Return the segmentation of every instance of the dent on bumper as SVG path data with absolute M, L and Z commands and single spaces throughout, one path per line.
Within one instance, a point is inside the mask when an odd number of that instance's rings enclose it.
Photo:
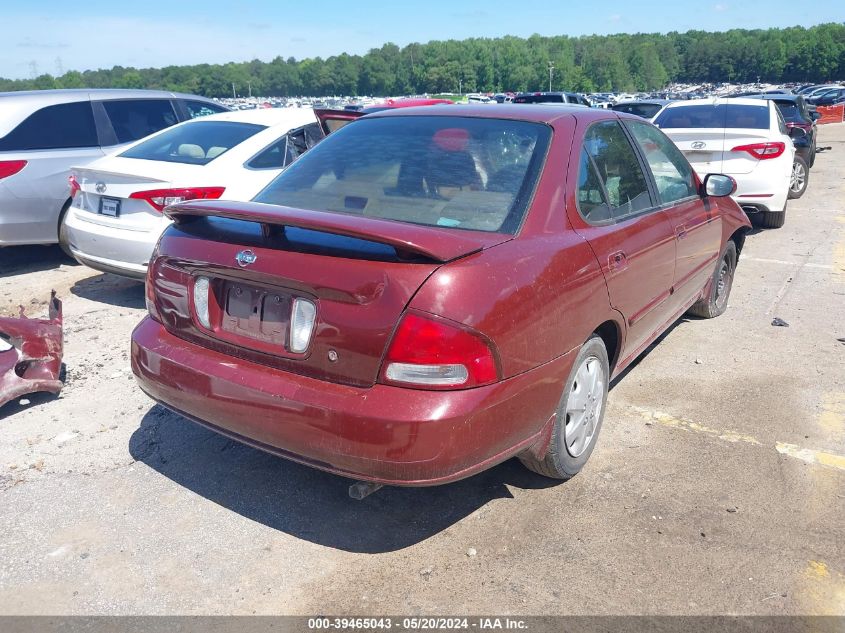
M 378 385 L 368 388 L 350 387 L 293 374 L 221 354 L 177 338 L 148 316 L 137 326 L 132 336 L 132 369 L 142 389 L 155 400 L 197 422 L 230 437 L 281 456 L 345 476 L 399 485 L 434 485 L 467 477 L 542 442 L 545 428 L 555 410 L 572 361 L 571 354 L 494 385 L 462 391 L 434 392 Z

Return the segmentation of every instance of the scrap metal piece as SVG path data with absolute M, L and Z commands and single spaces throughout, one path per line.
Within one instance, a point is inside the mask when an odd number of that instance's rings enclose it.
M 31 319 L 25 316 L 24 306 L 20 306 L 20 317 L 0 317 L 0 406 L 23 395 L 36 392 L 49 392 L 57 395 L 64 384 L 60 378 L 63 352 L 62 303 L 52 290 L 49 307 L 48 319 Z

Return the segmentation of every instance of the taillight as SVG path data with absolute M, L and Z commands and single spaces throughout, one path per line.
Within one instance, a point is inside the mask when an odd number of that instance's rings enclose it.
M 157 247 L 150 258 L 145 281 L 145 297 L 146 307 L 151 318 L 161 323 L 161 317 L 155 302 L 155 292 L 154 288 L 155 282 L 155 278 L 157 271 Z
M 81 189 L 81 188 L 75 176 L 73 175 L 68 176 L 68 181 L 70 189 L 70 197 L 73 198 Z
M 225 190 L 225 187 L 191 187 L 193 188 L 162 189 L 143 191 L 131 193 L 129 198 L 145 200 L 155 209 L 160 212 L 167 206 L 190 200 L 205 199 L 219 199 Z
M 289 348 L 291 352 L 298 353 L 303 353 L 307 351 L 315 324 L 316 310 L 315 304 L 306 299 L 300 298 L 296 298 L 293 302 L 290 332 Z
M 768 142 L 762 143 L 749 144 L 733 147 L 731 151 L 738 152 L 745 152 L 760 160 L 777 158 L 783 154 L 785 150 L 785 143 L 781 142 Z
M 0 161 L 0 180 L 18 173 L 27 165 L 27 161 L 23 160 L 14 160 L 10 161 Z
M 479 333 L 453 322 L 408 312 L 403 318 L 394 334 L 384 361 L 381 381 L 388 384 L 427 389 L 447 389 L 475 387 L 496 382 L 500 377 L 492 344 Z
M 208 277 L 200 276 L 195 279 L 193 289 L 193 299 L 194 309 L 197 319 L 204 328 L 211 329 L 209 310 L 209 297 L 210 281 Z

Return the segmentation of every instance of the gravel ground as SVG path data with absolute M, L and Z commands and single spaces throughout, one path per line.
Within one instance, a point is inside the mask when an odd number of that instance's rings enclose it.
M 682 320 L 612 387 L 602 438 L 589 464 L 579 476 L 563 485 L 534 476 L 512 461 L 457 484 L 428 489 L 383 489 L 359 503 L 347 498 L 347 480 L 296 465 L 224 439 L 158 407 L 137 389 L 128 366 L 129 332 L 145 313 L 142 285 L 69 263 L 54 246 L 0 250 L 0 313 L 10 313 L 22 302 L 33 315 L 45 310 L 51 287 L 64 299 L 67 383 L 60 397 L 36 395 L 0 408 L 0 614 L 448 614 L 845 614 L 845 343 L 845 219 L 845 124 L 822 127 L 819 143 L 833 148 L 819 155 L 804 198 L 790 202 L 786 227 L 749 236 L 726 315 L 713 321 Z M 775 316 L 790 327 L 772 327 Z

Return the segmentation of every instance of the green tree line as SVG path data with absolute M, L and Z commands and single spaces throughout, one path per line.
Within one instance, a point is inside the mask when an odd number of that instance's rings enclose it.
M 584 92 L 656 90 L 671 82 L 819 82 L 845 78 L 845 23 L 828 23 L 809 28 L 795 27 L 785 29 L 671 32 L 666 34 L 619 34 L 603 36 L 550 36 L 483 38 L 412 43 L 402 48 L 390 42 L 363 55 L 342 54 L 326 58 L 276 58 L 269 62 L 258 61 L 140 69 L 117 66 L 110 69 L 67 72 L 57 77 L 47 74 L 20 80 L 0 79 L 0 91 L 60 88 L 137 88 L 162 89 L 219 97 L 232 96 L 233 86 L 239 96 L 246 94 L 273 96 L 389 95 L 453 92 L 542 90 L 549 88 L 549 66 L 553 64 L 552 89 Z

